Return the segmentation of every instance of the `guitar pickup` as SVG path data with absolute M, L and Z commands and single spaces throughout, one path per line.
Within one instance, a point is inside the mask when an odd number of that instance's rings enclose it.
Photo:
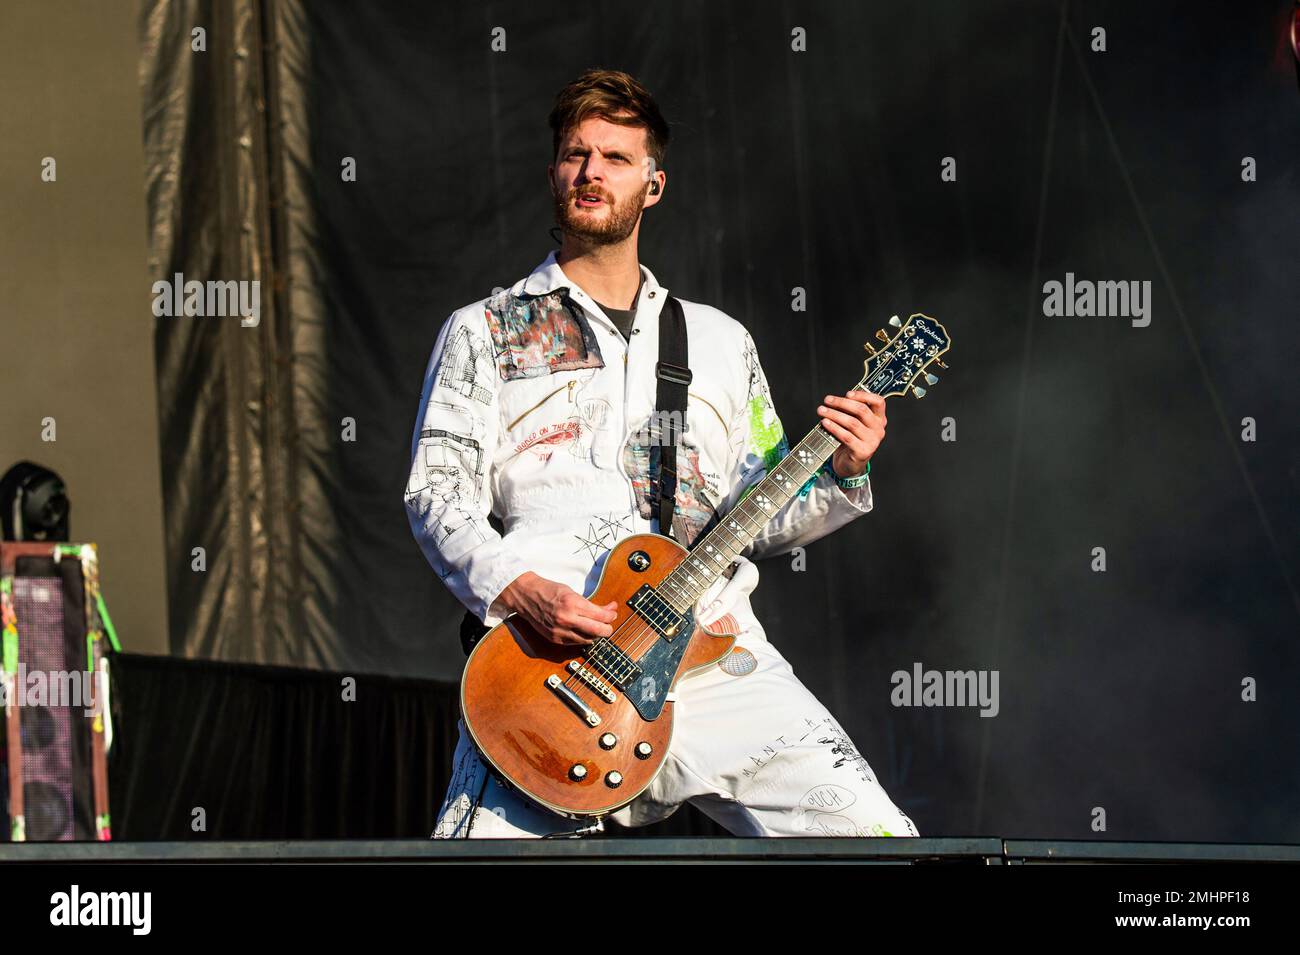
M 615 695 L 612 689 L 592 671 L 575 660 L 568 664 L 569 670 L 603 698 L 607 703 L 615 703 Z
M 633 610 L 661 636 L 670 641 L 680 633 L 683 617 L 671 607 L 663 597 L 648 584 L 643 586 L 626 602 Z

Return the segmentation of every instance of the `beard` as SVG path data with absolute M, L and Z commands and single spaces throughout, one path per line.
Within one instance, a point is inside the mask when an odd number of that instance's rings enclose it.
M 610 245 L 622 242 L 631 235 L 643 210 L 646 196 L 644 191 L 638 190 L 621 201 L 617 201 L 608 191 L 600 187 L 584 186 L 572 188 L 562 196 L 557 195 L 554 200 L 555 218 L 562 232 L 592 245 Z M 581 194 L 598 194 L 608 211 L 603 217 L 579 210 L 574 204 L 575 198 Z

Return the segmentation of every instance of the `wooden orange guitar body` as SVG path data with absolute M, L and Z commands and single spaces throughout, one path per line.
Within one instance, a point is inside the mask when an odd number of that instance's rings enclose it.
M 692 613 L 672 639 L 678 642 L 681 665 L 665 680 L 658 679 L 662 669 L 649 673 L 655 685 L 645 684 L 646 673 L 628 672 L 610 664 L 599 670 L 584 646 L 555 644 L 539 635 L 521 618 L 514 614 L 481 638 L 469 657 L 461 685 L 461 712 L 474 743 L 502 780 L 553 811 L 572 818 L 603 815 L 631 801 L 649 785 L 662 767 L 673 732 L 673 702 L 652 698 L 668 694 L 681 677 L 714 663 L 731 650 L 737 634 L 715 632 L 695 624 Z M 624 539 L 610 551 L 596 589 L 589 599 L 600 606 L 614 601 L 619 607 L 612 643 L 626 654 L 665 641 L 633 607 L 638 593 L 659 585 L 689 554 L 681 545 L 666 537 L 647 533 Z M 588 669 L 587 680 L 572 670 L 574 666 Z M 661 707 L 653 720 L 641 711 L 653 711 L 657 702 Z M 634 678 L 618 687 L 615 678 L 626 675 Z M 612 703 L 593 680 L 614 695 Z

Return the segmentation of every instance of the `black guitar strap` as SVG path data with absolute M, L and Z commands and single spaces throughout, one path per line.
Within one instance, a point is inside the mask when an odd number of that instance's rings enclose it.
M 650 470 L 658 475 L 656 501 L 659 534 L 674 538 L 673 523 L 678 482 L 677 447 L 681 432 L 687 429 L 686 419 L 689 385 L 694 378 L 689 368 L 686 324 L 681 303 L 670 295 L 660 317 L 659 360 L 656 366 L 657 389 L 655 419 L 651 429 Z
M 681 302 L 670 296 L 660 315 L 659 358 L 656 368 L 657 387 L 655 415 L 651 423 L 650 473 L 658 475 L 655 496 L 659 533 L 675 538 L 672 527 L 678 478 L 677 461 L 677 447 L 681 432 L 685 431 L 688 389 L 693 377 L 688 365 L 687 331 Z M 467 657 L 479 639 L 490 630 L 471 613 L 466 613 L 462 621 L 460 635 L 462 646 Z

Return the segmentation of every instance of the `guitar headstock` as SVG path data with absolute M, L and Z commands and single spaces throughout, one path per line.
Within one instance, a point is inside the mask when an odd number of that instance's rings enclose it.
M 938 383 L 938 377 L 928 370 L 932 364 L 942 369 L 949 367 L 940 359 L 950 348 L 951 341 L 945 328 L 935 319 L 919 313 L 911 315 L 904 323 L 896 314 L 888 321 L 894 330 L 892 335 L 883 328 L 875 336 L 882 344 L 876 346 L 869 342 L 864 345 L 870 356 L 864 362 L 865 374 L 860 386 L 882 396 L 902 395 L 910 392 L 917 398 L 923 397 L 928 387 Z

